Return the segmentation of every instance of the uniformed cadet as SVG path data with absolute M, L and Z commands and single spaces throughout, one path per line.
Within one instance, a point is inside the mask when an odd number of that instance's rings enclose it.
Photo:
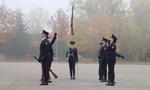
M 109 50 L 108 55 L 109 59 L 108 57 L 108 83 L 105 85 L 110 86 L 114 86 L 115 84 L 115 72 L 114 68 L 115 70 L 116 58 L 116 44 L 115 43 L 117 42 L 117 38 L 112 34 L 110 43 L 108 45 Z
M 101 81 L 103 77 L 102 72 L 102 67 L 101 63 L 103 51 L 103 43 L 100 43 L 100 45 L 98 53 L 99 66 L 98 72 L 99 74 L 99 80 Z
M 41 63 L 42 70 L 42 74 L 41 83 L 40 85 L 48 85 L 49 82 L 51 83 L 51 81 L 49 81 L 49 73 L 50 65 L 50 60 L 52 60 L 52 56 L 54 56 L 50 54 L 52 54 L 50 50 L 51 49 L 50 46 L 52 43 L 49 42 L 48 37 L 49 39 L 48 35 L 49 33 L 47 31 L 43 30 L 41 34 L 42 40 L 40 46 L 40 52 L 39 59 Z M 55 38 L 57 34 L 55 32 Z
M 106 48 L 107 50 L 106 46 L 105 42 L 106 43 L 105 41 L 104 43 L 100 43 L 99 56 L 98 54 L 99 62 L 99 80 L 102 82 L 106 82 L 107 80 L 107 56 L 106 55 L 107 53 Z
M 44 30 L 43 30 L 41 34 L 42 38 L 42 40 L 40 46 L 40 52 L 39 59 L 41 63 L 42 69 L 42 78 L 40 86 L 41 85 L 48 85 L 49 71 L 49 64 L 48 51 L 48 43 L 49 43 L 48 39 L 48 35 L 49 33 Z
M 108 55 L 108 51 L 107 42 L 109 42 L 104 39 L 106 38 L 103 38 L 103 43 L 104 41 L 103 48 L 103 52 L 102 65 L 102 71 L 103 77 L 101 81 L 102 82 L 107 82 L 107 67 Z
M 74 41 L 70 41 L 70 43 L 71 47 L 67 50 L 66 57 L 68 57 L 69 68 L 70 72 L 70 79 L 74 79 L 72 80 L 76 79 L 75 74 L 75 65 L 78 61 L 78 55 L 77 48 L 74 47 L 75 42 Z

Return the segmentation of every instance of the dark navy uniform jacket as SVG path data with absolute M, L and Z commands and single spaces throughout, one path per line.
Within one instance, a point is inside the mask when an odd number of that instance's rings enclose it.
M 106 60 L 107 58 L 107 47 L 108 46 L 104 45 L 100 47 L 99 52 L 98 58 L 101 62 L 101 60 Z
M 78 62 L 78 53 L 76 48 L 69 48 L 66 54 L 66 58 L 67 56 L 69 61 Z
M 108 57 L 109 55 L 109 60 L 113 62 L 116 62 L 116 47 L 115 43 L 111 42 L 113 43 L 110 43 L 108 46 L 109 50 Z
M 53 60 L 53 55 L 54 55 L 53 51 L 52 46 L 54 43 L 56 39 L 56 34 L 50 43 L 47 37 L 46 39 L 45 37 L 44 41 L 43 39 L 40 45 L 40 53 L 39 58 L 41 61 L 47 59 L 45 60 L 49 59 L 47 60 Z
M 46 60 L 50 58 L 49 51 L 49 42 L 47 38 L 45 38 L 45 39 L 41 41 L 40 48 L 40 53 L 39 57 L 40 61 Z

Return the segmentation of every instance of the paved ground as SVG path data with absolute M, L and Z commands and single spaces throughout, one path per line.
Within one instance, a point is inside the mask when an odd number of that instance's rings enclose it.
M 78 72 L 79 76 L 78 74 L 77 80 L 73 81 L 69 79 L 68 66 L 68 64 L 66 63 L 53 63 L 53 68 L 55 72 L 59 75 L 59 78 L 56 80 L 53 79 L 53 83 L 48 85 L 49 86 L 41 86 L 39 85 L 40 81 L 39 81 L 41 73 L 40 65 L 37 63 L 2 63 L 1 61 L 0 66 L 0 90 L 150 90 L 150 66 L 148 65 L 117 65 L 116 68 L 116 74 L 117 72 L 116 79 L 116 86 L 112 87 L 106 87 L 104 83 L 99 82 L 98 79 L 97 71 L 98 65 L 96 64 L 79 64 L 78 67 L 79 71 Z

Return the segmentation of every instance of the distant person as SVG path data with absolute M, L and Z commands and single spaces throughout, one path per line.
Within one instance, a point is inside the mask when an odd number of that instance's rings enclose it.
M 98 72 L 99 74 L 99 80 L 101 81 L 103 77 L 102 72 L 102 64 L 103 52 L 103 43 L 100 43 L 100 45 L 98 53 L 99 66 Z
M 75 41 L 70 41 L 70 43 L 71 47 L 67 50 L 66 57 L 68 57 L 69 68 L 70 72 L 70 79 L 73 80 L 71 79 L 75 80 L 76 79 L 75 74 L 75 65 L 78 61 L 78 53 L 77 48 L 74 47 Z
M 51 46 L 54 42 L 56 38 L 56 34 L 57 36 L 56 32 L 55 35 L 51 43 L 50 43 L 48 39 L 49 39 L 48 35 L 50 34 L 46 31 L 44 29 L 41 34 L 42 40 L 40 46 L 40 52 L 39 59 L 41 63 L 42 70 L 42 74 L 41 83 L 40 85 L 48 85 L 49 81 L 51 84 L 51 82 L 53 82 L 48 80 L 50 79 L 49 74 L 50 67 L 53 56 L 53 52 L 51 51 L 53 51 L 51 47 Z

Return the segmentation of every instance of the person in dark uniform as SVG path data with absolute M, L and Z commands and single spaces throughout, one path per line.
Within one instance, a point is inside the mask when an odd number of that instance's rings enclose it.
M 54 54 L 52 46 L 55 42 L 57 37 L 57 33 L 55 33 L 53 38 L 52 38 L 51 42 L 48 43 L 49 45 L 48 44 L 49 48 L 48 46 L 49 51 L 48 49 L 50 58 L 49 61 L 49 69 L 51 69 L 51 67 L 53 59 Z M 48 79 L 50 84 L 51 83 L 53 82 L 49 80 L 52 79 L 50 77 L 50 73 Z M 44 73 L 43 75 L 42 73 L 41 81 L 42 81 Z M 47 38 L 48 39 L 49 39 L 48 35 Z M 57 78 L 56 76 L 55 78 Z
M 115 84 L 115 72 L 114 68 L 115 70 L 116 58 L 117 54 L 116 53 L 116 44 L 117 40 L 116 36 L 112 34 L 111 39 L 111 40 L 112 41 L 108 42 L 108 46 L 109 50 L 108 55 L 109 59 L 108 57 L 108 83 L 105 85 L 110 86 L 114 86 Z
M 98 53 L 99 66 L 98 72 L 99 76 L 99 80 L 101 81 L 103 77 L 102 71 L 103 69 L 102 70 L 102 65 L 101 61 L 102 63 L 103 51 L 103 43 L 100 43 L 100 45 Z
M 106 51 L 105 56 L 106 54 L 106 62 L 107 60 L 106 69 L 107 67 L 107 63 L 108 65 L 108 83 L 105 85 L 110 86 L 114 86 L 115 84 L 115 72 L 114 72 L 116 60 L 116 56 L 119 57 L 123 58 L 122 59 L 126 58 L 124 56 L 116 52 L 116 45 L 117 39 L 112 33 L 111 40 L 109 40 L 105 38 L 103 38 L 103 41 L 105 41 L 105 45 Z
M 41 63 L 42 71 L 42 78 L 40 86 L 41 85 L 48 85 L 49 71 L 49 60 L 48 56 L 49 58 L 48 51 L 48 43 L 49 43 L 48 39 L 48 35 L 49 33 L 44 30 L 43 30 L 41 34 L 42 38 L 42 40 L 40 46 L 40 52 L 39 59 Z
M 100 43 L 100 45 L 98 53 L 99 66 L 98 72 L 99 74 L 99 80 L 101 81 L 103 76 L 102 75 L 102 67 L 101 62 L 103 51 L 103 43 Z
M 106 43 L 103 38 L 104 43 L 100 43 L 99 56 L 98 55 L 99 61 L 99 80 L 102 82 L 107 82 L 107 50 Z
M 107 44 L 109 41 L 110 40 L 106 40 L 103 36 L 103 43 L 104 41 L 103 48 L 103 52 L 102 65 L 102 71 L 103 77 L 101 81 L 102 82 L 107 82 L 107 68 L 108 54 L 108 49 Z
M 48 35 L 49 33 L 47 31 L 43 30 L 41 34 L 42 38 L 42 40 L 40 46 L 40 52 L 39 59 L 41 63 L 42 71 L 42 75 L 41 84 L 39 85 L 48 85 L 49 79 L 49 73 L 50 65 L 50 61 L 52 58 L 51 51 L 50 50 L 50 46 L 51 44 L 48 39 L 49 38 Z M 56 32 L 55 35 L 56 37 Z
M 76 79 L 75 76 L 75 65 L 77 61 L 78 63 L 78 53 L 77 48 L 74 47 L 75 41 L 70 41 L 70 43 L 71 47 L 67 50 L 66 57 L 68 57 L 69 68 L 70 72 L 70 79 L 74 79 L 72 80 Z

